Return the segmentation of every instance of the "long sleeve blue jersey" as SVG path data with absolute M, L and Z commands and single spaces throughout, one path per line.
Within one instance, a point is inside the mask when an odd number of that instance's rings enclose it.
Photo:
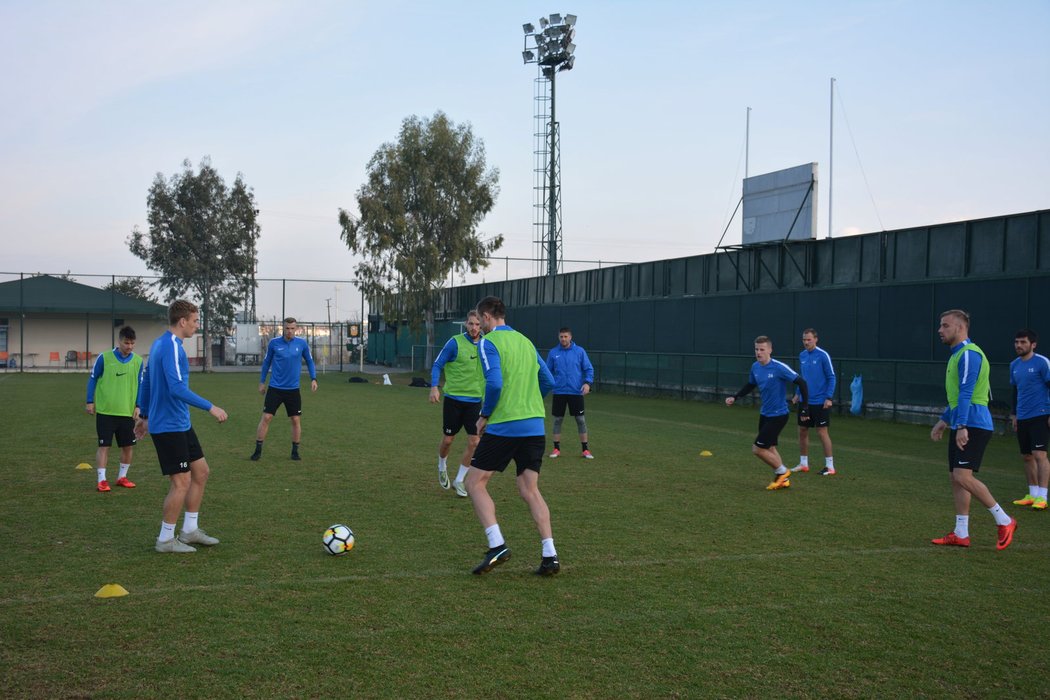
M 167 330 L 152 345 L 140 387 L 138 403 L 141 417 L 148 418 L 150 433 L 186 432 L 191 426 L 189 409 L 191 405 L 206 411 L 210 410 L 212 406 L 210 402 L 191 391 L 189 387 L 189 364 L 182 340 Z
M 260 375 L 260 383 L 265 383 L 268 372 L 272 369 L 270 388 L 289 390 L 299 389 L 302 360 L 305 359 L 311 380 L 316 380 L 316 371 L 308 343 L 303 338 L 293 337 L 291 341 L 286 341 L 283 335 L 271 340 L 268 345 Z
M 808 404 L 813 405 L 822 405 L 824 401 L 829 399 L 833 400 L 837 384 L 837 380 L 829 354 L 820 347 L 815 347 L 812 351 L 804 350 L 799 355 L 800 373 L 807 384 L 808 390 Z
M 958 364 L 959 381 L 960 383 L 957 407 L 953 410 L 949 404 L 941 415 L 941 419 L 950 426 L 961 426 L 989 430 L 994 428 L 989 406 L 971 403 L 983 360 L 979 353 L 964 347 L 971 341 L 967 340 L 951 348 L 953 356 L 956 352 L 963 352 Z
M 488 416 L 492 414 L 499 400 L 503 387 L 500 355 L 494 344 L 483 339 L 479 347 L 485 379 L 485 395 L 480 415 Z M 488 425 L 485 430 L 495 435 L 507 437 L 519 437 L 545 435 L 545 417 L 530 418 Z M 537 350 L 536 354 L 539 388 L 542 396 L 546 396 L 554 386 L 554 378 Z M 508 326 L 500 326 L 495 330 L 513 330 Z
M 561 395 L 582 395 L 582 384 L 590 384 L 593 388 L 594 376 L 594 368 L 585 350 L 573 341 L 568 348 L 563 348 L 560 344 L 549 351 L 546 362 L 547 367 L 554 378 L 554 384 L 553 393 Z

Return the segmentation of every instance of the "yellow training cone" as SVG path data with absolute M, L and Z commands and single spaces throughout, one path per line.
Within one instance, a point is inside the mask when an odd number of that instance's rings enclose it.
M 708 450 L 703 450 L 699 453 L 701 457 L 709 457 L 714 456 L 712 452 Z
M 75 469 L 80 470 L 89 470 L 93 468 L 90 464 L 84 462 L 80 462 L 75 468 Z
M 126 596 L 129 592 L 119 584 L 106 584 L 96 592 L 95 597 L 100 598 L 108 598 Z

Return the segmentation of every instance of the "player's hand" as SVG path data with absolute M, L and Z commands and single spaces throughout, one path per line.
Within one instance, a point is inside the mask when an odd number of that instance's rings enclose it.
M 959 427 L 956 432 L 956 444 L 959 449 L 963 450 L 969 441 L 968 433 L 968 429 L 965 427 Z
M 149 432 L 148 427 L 148 420 L 140 418 L 136 422 L 133 432 L 137 440 L 140 440 Z
M 736 400 L 734 396 L 730 396 L 725 399 L 725 405 L 730 406 L 734 405 L 735 401 Z
M 486 417 L 482 416 L 478 418 L 476 424 L 477 434 L 479 438 L 482 436 L 486 428 L 488 421 Z
M 932 441 L 938 441 L 940 440 L 947 425 L 942 421 L 938 421 L 931 430 L 930 436 Z
M 1017 420 L 1016 415 L 1011 415 L 1010 417 L 1011 425 L 1013 432 L 1017 433 Z M 1050 421 L 1050 419 L 1047 420 Z
M 312 380 L 311 381 L 311 390 L 312 392 L 316 392 L 318 388 L 318 384 L 316 379 Z
M 209 411 L 210 414 L 215 417 L 218 422 L 222 423 L 226 421 L 228 417 L 227 413 L 221 408 L 217 406 L 213 405 Z
M 95 404 L 93 403 L 87 403 L 85 408 L 86 412 L 90 415 L 95 415 Z
M 791 402 L 793 405 L 798 403 L 799 399 L 798 395 L 793 395 L 791 398 Z
M 829 399 L 825 399 L 823 406 L 824 409 L 830 409 L 833 404 L 833 402 Z
M 585 396 L 589 394 L 591 389 L 591 385 L 586 383 L 582 385 L 581 392 L 584 397 Z
M 260 394 L 265 394 L 266 390 L 266 384 L 261 382 L 259 385 L 259 389 L 258 390 Z
M 435 385 L 430 388 L 429 396 L 428 399 L 430 403 L 438 403 L 440 399 L 440 390 L 438 386 Z
M 810 419 L 808 409 L 809 408 L 803 407 L 799 411 L 799 420 L 802 422 L 808 422 Z

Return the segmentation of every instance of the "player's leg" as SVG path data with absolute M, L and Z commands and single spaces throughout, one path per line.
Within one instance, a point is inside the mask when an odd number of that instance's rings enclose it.
M 800 424 L 798 428 L 799 454 L 799 464 L 792 468 L 791 472 L 802 472 L 804 473 L 809 471 L 808 459 L 809 441 L 809 430 L 808 426 Z
M 292 439 L 292 444 L 290 458 L 296 461 L 300 460 L 300 456 L 298 452 L 300 444 L 302 428 L 301 427 L 301 415 L 290 416 Z
M 287 414 L 291 422 L 292 443 L 290 458 L 295 461 L 300 461 L 300 456 L 298 452 L 301 440 L 302 429 L 301 425 L 302 401 L 299 389 L 284 392 L 284 403 Z
M 1033 450 L 1033 460 L 1036 465 L 1036 477 L 1039 491 L 1032 505 L 1032 507 L 1038 510 L 1046 510 L 1048 503 L 1047 496 L 1048 482 L 1050 482 L 1050 460 L 1047 451 L 1037 450 Z
M 481 562 L 473 569 L 473 573 L 478 575 L 486 573 L 510 558 L 510 550 L 507 546 L 497 521 L 495 504 L 486 487 L 493 473 L 497 471 L 503 471 L 510 460 L 513 448 L 512 439 L 486 434 L 482 438 L 475 453 L 473 466 L 469 469 L 466 479 L 466 487 L 476 515 L 485 533 L 488 543 L 488 548 Z
M 753 454 L 774 470 L 774 480 L 766 487 L 769 491 L 790 487 L 789 477 L 791 473 L 784 464 L 777 448 L 780 433 L 787 423 L 789 418 L 788 413 L 780 416 L 760 416 L 758 433 L 752 447 Z
M 821 471 L 821 475 L 834 475 L 835 471 L 832 448 L 832 442 L 830 436 L 828 427 L 824 426 L 815 428 L 822 445 L 825 458 L 825 468 Z
M 186 494 L 185 505 L 185 513 L 182 531 L 178 537 L 184 544 L 196 544 L 211 546 L 218 544 L 219 540 L 206 534 L 199 526 L 199 514 L 205 491 L 206 485 L 210 475 L 210 469 L 194 432 L 192 428 L 187 434 L 190 458 L 189 466 L 190 484 Z
M 552 430 L 552 434 L 553 448 L 549 456 L 551 458 L 558 458 L 560 454 L 561 429 L 567 406 L 567 396 L 562 394 L 554 394 L 552 400 L 552 415 L 553 419 Z
M 581 445 L 581 456 L 587 459 L 594 458 L 589 449 L 589 444 L 587 426 L 584 414 L 584 396 L 569 396 L 569 409 L 570 413 L 574 418 L 577 424 L 577 428 Z
M 96 413 L 96 431 L 98 439 L 98 447 L 96 453 L 96 466 L 97 480 L 96 487 L 98 492 L 107 492 L 111 490 L 107 480 L 106 470 L 107 470 L 109 448 L 111 446 L 114 433 L 114 429 L 109 417 L 102 414 Z

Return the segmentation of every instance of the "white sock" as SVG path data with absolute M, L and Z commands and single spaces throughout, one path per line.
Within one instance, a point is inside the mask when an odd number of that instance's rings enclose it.
M 192 532 L 198 528 L 198 524 L 199 512 L 185 512 L 183 524 L 183 532 L 188 533 Z
M 557 556 L 553 538 L 541 539 L 542 551 L 542 557 L 550 557 Z
M 158 537 L 158 541 L 166 541 L 174 538 L 176 525 L 175 523 L 162 522 L 161 530 Z
M 502 535 L 498 524 L 494 524 L 494 525 L 484 529 L 488 542 L 490 548 L 496 547 L 505 543 L 505 541 Z
M 460 465 L 455 481 L 463 482 L 469 470 L 469 466 Z
M 99 483 L 106 480 L 106 468 L 105 467 L 101 468 L 97 468 L 98 480 Z
M 444 472 L 447 468 L 447 458 L 439 456 L 438 465 L 438 470 Z
M 799 464 L 803 466 L 808 466 L 808 455 L 804 455 L 799 457 Z
M 1046 487 L 1039 487 L 1036 495 L 1043 498 L 1047 498 L 1048 492 L 1048 488 Z
M 969 538 L 968 525 L 969 515 L 956 515 L 956 524 L 954 532 L 957 537 L 962 538 Z
M 825 460 L 825 467 L 829 469 L 834 469 L 833 457 L 826 457 Z
M 1034 498 L 1039 496 L 1040 488 L 1037 484 L 1029 484 L 1029 496 Z
M 125 478 L 131 465 L 127 464 L 121 463 L 119 467 L 119 473 L 118 478 Z
M 776 475 L 781 475 L 787 472 L 788 471 L 785 465 L 782 464 L 774 470 Z
M 997 524 L 1001 526 L 1010 525 L 1011 519 L 1000 506 L 997 502 L 993 507 L 988 509 L 995 519 Z

